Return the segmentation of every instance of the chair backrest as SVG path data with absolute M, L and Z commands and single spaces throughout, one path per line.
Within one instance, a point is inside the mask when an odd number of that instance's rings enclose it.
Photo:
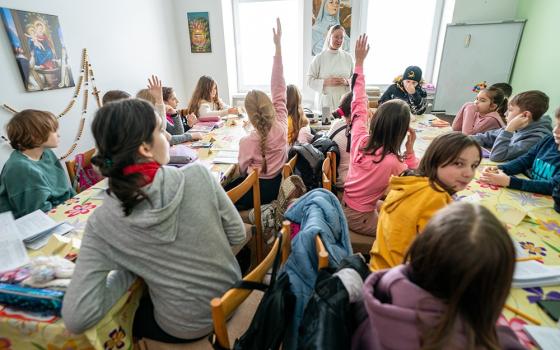
M 253 190 L 253 203 L 256 232 L 255 241 L 256 239 L 256 254 L 257 262 L 260 262 L 263 258 L 263 251 L 264 245 L 262 233 L 263 231 L 261 219 L 261 201 L 260 196 L 259 173 L 259 169 L 254 169 L 246 178 L 242 183 L 227 192 L 228 196 L 233 203 L 235 203 L 252 188 Z
M 228 334 L 226 321 L 229 317 L 245 300 L 249 296 L 253 290 L 235 288 L 231 288 L 220 298 L 213 298 L 210 303 L 216 340 L 219 345 L 226 349 L 231 349 Z M 243 278 L 244 281 L 258 282 L 262 283 L 267 273 L 271 268 L 278 253 L 279 249 L 280 240 L 276 238 L 269 253 L 259 265 Z M 290 246 L 290 228 L 288 223 L 284 222 L 281 230 L 282 240 L 282 246 L 279 251 L 282 252 L 282 264 L 286 260 L 284 254 L 286 246 Z
M 332 191 L 332 187 L 336 182 L 336 156 L 334 152 L 329 151 L 323 162 L 322 167 L 322 187 L 327 190 Z
M 296 154 L 283 166 L 282 175 L 283 173 L 283 179 L 285 179 L 291 175 L 292 175 L 293 172 L 295 168 L 297 160 L 297 154 Z
M 72 185 L 75 183 L 76 177 L 77 166 L 75 158 L 73 159 L 65 162 L 65 163 L 69 177 L 70 183 Z M 84 158 L 83 165 L 85 167 L 90 165 L 91 164 L 91 160 L 96 151 L 95 148 L 93 148 L 83 153 Z M 79 184 L 75 189 L 77 193 L 81 192 L 85 188 L 80 188 Z
M 319 234 L 318 233 L 315 237 L 315 246 L 318 257 L 318 267 L 319 271 L 320 269 L 328 267 L 329 263 L 329 255 L 321 239 Z

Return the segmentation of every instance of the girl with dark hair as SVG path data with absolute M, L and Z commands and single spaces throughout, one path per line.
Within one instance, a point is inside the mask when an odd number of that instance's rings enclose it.
M 358 328 L 353 337 L 352 350 L 412 349 L 524 349 L 510 328 L 496 324 L 511 289 L 515 260 L 515 251 L 513 243 L 504 225 L 487 209 L 479 205 L 467 203 L 454 203 L 436 213 L 423 231 L 413 242 L 404 260 L 400 261 L 403 265 L 371 274 L 364 282 L 363 295 L 368 317 Z
M 505 126 L 505 114 L 508 108 L 508 100 L 505 96 L 504 92 L 499 88 L 492 86 L 482 90 L 478 94 L 475 102 L 469 102 L 464 104 L 459 111 L 453 121 L 452 127 L 454 131 L 460 131 L 467 135 L 472 135 L 490 130 L 497 129 Z
M 291 84 L 287 86 L 287 101 L 286 105 L 288 112 L 288 145 L 292 145 L 297 141 L 300 143 L 309 143 L 314 139 L 309 125 L 309 121 L 305 115 L 302 106 L 302 96 L 297 86 Z
M 177 109 L 179 101 L 173 88 L 171 87 L 162 87 L 162 96 L 165 107 L 166 117 L 168 124 L 166 128 L 172 135 L 181 134 L 193 127 L 194 124 L 198 121 L 196 115 L 192 113 L 189 114 L 187 109 Z
M 421 160 L 417 170 L 407 172 L 402 176 L 390 178 L 389 191 L 379 215 L 376 239 L 371 250 L 370 270 L 374 271 L 395 266 L 402 262 L 405 253 L 416 236 L 421 232 L 435 212 L 452 202 L 452 195 L 466 188 L 474 176 L 481 159 L 481 147 L 473 140 L 460 132 L 452 132 L 435 138 L 429 146 Z
M 352 123 L 351 130 L 352 134 L 349 169 L 344 187 L 343 206 L 350 230 L 362 235 L 375 236 L 377 223 L 378 201 L 385 193 L 391 176 L 398 175 L 409 167 L 416 168 L 417 162 L 413 148 L 415 137 L 415 131 L 409 127 L 410 121 L 410 110 L 407 104 L 398 100 L 388 102 L 381 106 L 377 111 L 376 117 L 371 120 L 369 131 L 366 127 L 368 115 L 367 100 L 363 70 L 363 62 L 368 53 L 367 36 L 362 35 L 357 42 L 355 51 L 356 63 L 355 71 L 357 75 L 352 104 Z M 401 146 L 408 132 L 409 136 L 406 143 L 406 154 L 401 154 Z
M 243 223 L 237 211 L 223 189 L 204 166 L 194 164 L 180 169 L 165 166 L 169 160 L 169 145 L 162 119 L 156 115 L 153 106 L 144 100 L 132 99 L 108 104 L 97 111 L 92 128 L 98 152 L 91 160 L 109 180 L 109 187 L 102 204 L 88 220 L 75 273 L 64 299 L 62 313 L 66 328 L 77 335 L 96 324 L 122 295 L 136 277 L 142 278 L 148 287 L 149 296 L 142 300 L 134 321 L 133 335 L 170 343 L 183 342 L 204 336 L 213 330 L 209 300 L 222 294 L 241 278 L 240 269 L 230 246 L 242 243 L 246 238 Z
M 237 108 L 233 107 L 228 107 L 220 98 L 218 92 L 217 83 L 209 76 L 201 76 L 198 81 L 194 91 L 193 92 L 188 108 L 188 114 L 195 114 L 198 118 L 210 116 L 225 116 L 229 114 L 238 114 L 239 112 Z

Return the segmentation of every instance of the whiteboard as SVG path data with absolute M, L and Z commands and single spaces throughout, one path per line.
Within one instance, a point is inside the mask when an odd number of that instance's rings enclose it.
M 465 102 L 473 101 L 476 96 L 471 90 L 478 82 L 486 81 L 490 84 L 501 82 L 509 83 L 519 45 L 526 20 L 517 20 L 493 23 L 448 24 L 447 27 L 439 72 L 436 87 L 433 110 L 443 111 L 450 115 L 455 115 Z

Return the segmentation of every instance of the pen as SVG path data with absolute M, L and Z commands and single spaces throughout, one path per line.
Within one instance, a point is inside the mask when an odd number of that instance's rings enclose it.
M 535 324 L 540 326 L 541 324 L 541 322 L 523 312 L 506 304 L 505 303 L 504 308 L 518 315 Z
M 523 257 L 514 259 L 516 260 L 516 262 L 530 261 L 534 260 L 538 261 L 543 262 L 543 261 L 542 257 L 538 257 L 534 256 L 532 257 L 528 256 L 530 257 Z

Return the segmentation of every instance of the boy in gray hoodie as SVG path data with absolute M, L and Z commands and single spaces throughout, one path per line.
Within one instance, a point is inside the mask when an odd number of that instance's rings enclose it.
M 484 148 L 491 149 L 490 156 L 490 160 L 497 162 L 503 162 L 514 159 L 524 154 L 534 145 L 543 139 L 543 138 L 552 134 L 552 120 L 548 115 L 542 116 L 548 110 L 549 104 L 549 97 L 541 91 L 536 90 L 532 90 L 518 94 L 509 102 L 507 116 L 507 126 L 470 136 Z

